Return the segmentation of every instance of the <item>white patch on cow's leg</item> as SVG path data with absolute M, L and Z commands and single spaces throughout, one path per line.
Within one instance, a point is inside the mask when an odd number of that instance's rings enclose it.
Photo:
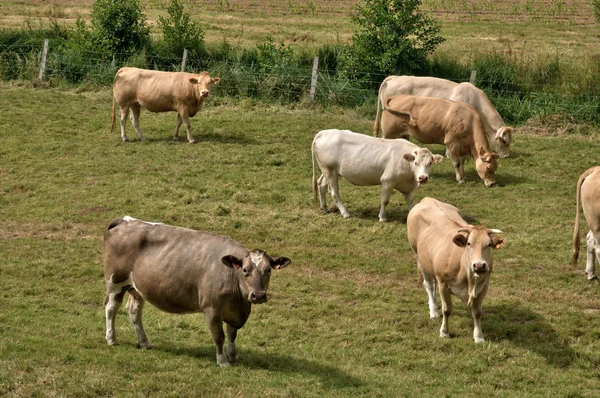
M 182 124 L 182 119 L 178 112 L 177 116 L 176 127 L 173 136 L 173 140 L 176 141 L 178 140 L 178 136 L 181 124 Z
M 424 272 L 422 271 L 422 267 L 419 262 L 418 267 L 421 272 L 423 276 L 424 280 L 423 284 L 425 288 L 428 295 L 428 303 L 430 314 L 430 319 L 439 319 L 439 313 L 438 306 L 436 298 L 436 283 L 435 279 L 430 280 L 426 277 Z
M 140 111 L 141 109 L 139 104 L 132 104 L 131 109 L 131 113 L 130 118 L 136 132 L 139 140 L 143 142 L 143 135 L 140 127 L 139 124 Z
M 598 278 L 595 272 L 595 261 L 597 257 L 600 263 L 600 256 L 598 256 L 600 250 L 600 246 L 597 241 L 591 229 L 586 236 L 587 246 L 587 251 L 586 272 L 588 280 L 598 279 Z
M 382 181 L 381 204 L 379 215 L 379 222 L 386 222 L 387 220 L 385 213 L 385 209 L 389 202 L 391 194 L 393 190 L 394 186 L 392 182 L 386 182 Z
M 138 340 L 138 348 L 145 348 L 150 349 L 152 347 L 148 340 L 145 332 L 143 327 L 142 318 L 142 314 L 143 308 L 145 301 L 139 293 L 132 289 L 129 290 L 130 295 L 127 302 L 126 307 L 129 312 L 129 316 L 136 333 Z
M 327 213 L 326 195 L 328 187 L 328 183 L 324 176 L 325 175 L 321 175 L 317 182 L 317 185 L 319 193 L 320 208 Z
M 121 108 L 120 111 L 120 121 L 121 133 L 121 137 L 123 141 L 128 141 L 128 139 L 125 132 L 126 124 L 127 119 L 129 114 L 129 108 L 127 107 L 125 108 Z
M 442 324 L 440 330 L 440 337 L 445 338 L 450 338 L 448 323 L 449 318 L 452 313 L 453 306 L 451 298 L 451 291 L 441 284 L 439 284 L 439 288 L 440 296 L 442 304 Z
M 237 329 L 227 324 L 227 356 L 229 363 L 234 363 L 238 361 L 238 354 L 237 349 L 235 344 L 235 340 L 237 336 Z
M 350 217 L 350 215 L 341 202 L 339 193 L 338 178 L 338 174 L 330 173 L 326 178 L 329 183 L 330 192 L 332 199 L 336 205 L 338 209 L 344 218 Z
M 114 326 L 117 313 L 122 303 L 126 288 L 131 285 L 131 280 L 129 279 L 121 283 L 116 284 L 112 282 L 112 275 L 106 282 L 106 286 L 107 294 L 105 300 L 106 331 L 105 339 L 109 345 L 118 345 Z
M 216 347 L 216 354 L 217 364 L 220 366 L 228 366 L 230 365 L 226 356 L 223 351 L 223 347 L 225 338 L 222 325 L 223 325 L 223 321 L 220 315 L 218 315 L 218 311 L 211 309 L 207 309 L 204 313 L 206 319 L 207 319 L 212 337 Z
M 471 311 L 474 323 L 474 327 L 473 336 L 475 343 L 480 343 L 485 341 L 481 328 L 481 319 L 482 307 L 483 297 L 475 300 L 472 307 Z

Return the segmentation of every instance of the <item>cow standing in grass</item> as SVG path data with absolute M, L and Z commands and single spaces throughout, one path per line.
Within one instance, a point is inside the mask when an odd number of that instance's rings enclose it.
M 596 166 L 585 171 L 580 177 L 577 183 L 576 194 L 576 200 L 577 204 L 573 238 L 572 265 L 576 267 L 580 248 L 580 228 L 579 224 L 580 214 L 580 210 L 582 207 L 589 230 L 586 238 L 587 244 L 587 251 L 586 272 L 588 280 L 599 279 L 595 272 L 595 261 L 597 257 L 600 262 L 600 170 L 600 166 Z
M 111 345 L 117 344 L 114 322 L 125 293 L 129 292 L 127 308 L 138 339 L 138 347 L 151 348 L 142 324 L 142 311 L 145 300 L 166 312 L 183 314 L 202 312 L 208 322 L 217 352 L 217 364 L 224 366 L 236 361 L 238 357 L 235 342 L 238 330 L 244 326 L 250 314 L 252 304 L 266 303 L 271 271 L 286 267 L 292 261 L 285 257 L 273 258 L 260 249 L 250 250 L 229 238 L 204 232 L 157 223 L 144 222 L 128 216 L 111 221 L 104 236 L 104 271 L 107 295 L 105 301 L 106 325 L 106 342 Z M 227 323 L 227 353 L 223 352 L 224 341 L 223 322 Z
M 187 132 L 187 139 L 190 144 L 196 142 L 191 134 L 190 117 L 195 116 L 210 93 L 210 85 L 220 83 L 220 78 L 209 76 L 208 72 L 202 72 L 198 74 L 194 74 L 183 72 L 167 72 L 125 67 L 116 72 L 113 85 L 113 99 L 111 123 L 111 133 L 114 127 L 115 115 L 115 103 L 119 103 L 120 113 L 121 137 L 123 141 L 128 141 L 125 131 L 125 123 L 131 110 L 131 120 L 140 141 L 144 139 L 139 124 L 139 117 L 141 108 L 154 112 L 163 112 L 174 111 L 178 113 L 176 125 L 172 140 L 177 140 L 180 127 L 183 122 Z
M 424 286 L 428 294 L 430 318 L 439 318 L 436 296 L 436 284 L 438 285 L 442 306 L 443 321 L 440 330 L 440 337 L 450 337 L 448 321 L 453 309 L 451 294 L 457 295 L 465 304 L 470 305 L 474 324 L 473 337 L 476 343 L 484 341 L 481 325 L 482 304 L 488 290 L 489 280 L 493 267 L 491 250 L 503 247 L 506 241 L 500 236 L 492 236 L 502 232 L 484 227 L 470 225 L 460 216 L 457 207 L 426 197 L 410 211 L 407 220 L 407 234 L 410 245 L 417 258 L 418 267 L 424 278 Z

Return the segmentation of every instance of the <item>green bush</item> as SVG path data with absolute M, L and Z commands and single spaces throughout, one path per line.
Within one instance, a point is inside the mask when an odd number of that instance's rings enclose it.
M 162 40 L 157 45 L 157 52 L 159 56 L 164 58 L 181 59 L 184 49 L 188 49 L 189 66 L 195 66 L 207 55 L 204 44 L 204 33 L 201 28 L 196 22 L 192 21 L 189 14 L 185 12 L 182 4 L 177 0 L 170 0 L 167 9 L 168 16 L 164 17 L 160 16 L 158 22 L 163 34 Z
M 378 85 L 385 76 L 393 74 L 413 74 L 423 70 L 426 64 L 427 57 L 444 39 L 440 34 L 441 28 L 436 21 L 420 12 L 421 0 L 365 0 L 363 5 L 357 5 L 356 12 L 352 17 L 353 22 L 359 25 L 360 31 L 353 36 L 353 44 L 347 47 L 344 53 L 342 67 L 347 75 L 354 80 L 362 80 L 373 86 Z
M 142 6 L 138 0 L 96 0 L 93 6 L 91 15 L 92 29 L 92 39 L 93 49 L 106 58 L 110 59 L 114 56 L 120 60 L 125 59 L 144 48 L 150 45 L 150 39 L 149 28 L 146 23 L 146 18 L 142 11 Z

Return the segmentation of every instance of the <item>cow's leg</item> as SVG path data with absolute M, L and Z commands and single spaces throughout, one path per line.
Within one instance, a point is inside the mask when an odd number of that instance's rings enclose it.
M 130 114 L 131 121 L 137 134 L 139 140 L 143 142 L 143 135 L 141 129 L 139 125 L 139 120 L 141 108 L 139 104 L 135 103 L 131 105 L 131 116 Z
M 339 194 L 338 177 L 337 173 L 331 172 L 326 178 L 329 184 L 330 192 L 333 200 L 343 217 L 346 218 L 350 217 L 350 215 L 341 202 L 340 196 Z
M 473 301 L 471 311 L 472 315 L 474 324 L 473 336 L 475 343 L 480 343 L 485 341 L 481 328 L 481 322 L 482 306 L 483 300 L 486 294 L 487 288 L 487 284 L 486 286 Z
M 407 203 L 409 213 L 413 206 L 412 199 L 412 190 L 411 192 L 405 193 L 403 193 L 404 196 Z
M 451 293 L 450 289 L 446 287 L 445 283 L 438 280 L 439 290 L 441 300 L 442 304 L 442 314 L 443 318 L 442 323 L 440 330 L 440 337 L 446 338 L 450 338 L 448 323 L 449 318 L 452 313 L 453 307 L 451 297 Z
M 598 278 L 595 272 L 595 261 L 597 257 L 600 263 L 600 256 L 598 256 L 600 247 L 599 248 L 598 243 L 592 231 L 590 230 L 587 235 L 587 251 L 586 272 L 588 280 L 598 279 Z
M 425 288 L 428 295 L 428 303 L 430 314 L 430 319 L 435 319 L 439 318 L 438 305 L 436 299 L 436 282 L 435 278 L 431 278 L 423 272 L 423 269 L 420 263 L 418 263 L 418 267 L 421 272 L 424 280 L 423 284 Z
M 394 188 L 394 183 L 387 181 L 381 181 L 382 185 L 381 200 L 381 205 L 379 215 L 379 221 L 382 222 L 388 221 L 385 214 L 385 209 L 389 202 L 391 194 Z
M 121 306 L 124 295 L 127 289 L 127 283 L 120 283 L 116 284 L 112 282 L 112 276 L 106 283 L 107 293 L 104 304 L 105 305 L 106 327 L 106 332 L 105 339 L 109 345 L 118 345 L 114 326 L 115 324 L 115 320 L 118 310 Z
M 219 366 L 228 366 L 229 364 L 227 357 L 223 352 L 223 348 L 225 337 L 223 330 L 223 321 L 222 317 L 216 310 L 212 309 L 207 309 L 204 314 L 209 326 L 212 337 L 216 347 L 216 354 L 217 362 Z
M 327 212 L 326 194 L 328 186 L 328 184 L 327 180 L 324 176 L 323 173 L 319 178 L 317 182 L 317 185 L 319 193 L 320 208 L 324 211 Z
M 186 129 L 187 133 L 187 137 L 188 141 L 190 144 L 195 143 L 195 141 L 191 134 L 191 126 L 188 111 L 186 107 L 179 112 L 179 114 Z
M 128 139 L 125 132 L 126 122 L 129 115 L 129 108 L 130 107 L 126 106 L 120 108 L 120 121 L 121 133 L 121 137 L 124 142 L 129 140 Z
M 142 318 L 142 314 L 143 308 L 145 301 L 141 295 L 136 291 L 134 289 L 130 289 L 129 292 L 130 295 L 127 302 L 126 306 L 128 310 L 130 319 L 135 330 L 137 336 L 138 342 L 138 348 L 145 348 L 150 349 L 152 347 L 148 340 L 145 332 L 143 327 Z
M 177 141 L 178 139 L 179 130 L 182 123 L 182 120 L 180 115 L 178 112 L 177 116 L 176 127 L 173 136 L 173 141 Z
M 235 340 L 237 336 L 238 329 L 231 326 L 227 324 L 227 356 L 229 363 L 234 363 L 238 361 L 238 356 L 237 349 L 235 344 Z

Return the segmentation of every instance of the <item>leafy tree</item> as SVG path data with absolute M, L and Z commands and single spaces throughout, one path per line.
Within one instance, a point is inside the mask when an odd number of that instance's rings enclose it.
M 414 73 L 425 68 L 427 55 L 434 51 L 437 46 L 445 40 L 440 34 L 441 29 L 438 22 L 420 12 L 421 0 L 364 0 L 364 4 L 357 5 L 356 12 L 352 17 L 352 21 L 360 26 L 360 31 L 353 36 L 353 43 L 346 48 L 342 57 L 342 69 L 350 78 L 369 81 L 375 84 L 380 82 L 384 75 Z
M 200 26 L 190 18 L 190 15 L 184 11 L 183 3 L 182 5 L 179 0 L 171 0 L 167 7 L 168 17 L 159 16 L 158 24 L 163 33 L 162 41 L 159 45 L 159 52 L 161 56 L 179 58 L 183 53 L 184 49 L 187 49 L 191 58 L 197 60 L 206 55 L 204 44 L 204 33 Z
M 111 56 L 114 54 L 117 59 L 124 59 L 131 55 L 148 46 L 150 42 L 149 28 L 146 23 L 146 18 L 142 10 L 142 6 L 138 0 L 96 0 L 93 6 L 91 15 L 92 33 L 92 41 L 95 49 L 99 50 L 107 56 Z

